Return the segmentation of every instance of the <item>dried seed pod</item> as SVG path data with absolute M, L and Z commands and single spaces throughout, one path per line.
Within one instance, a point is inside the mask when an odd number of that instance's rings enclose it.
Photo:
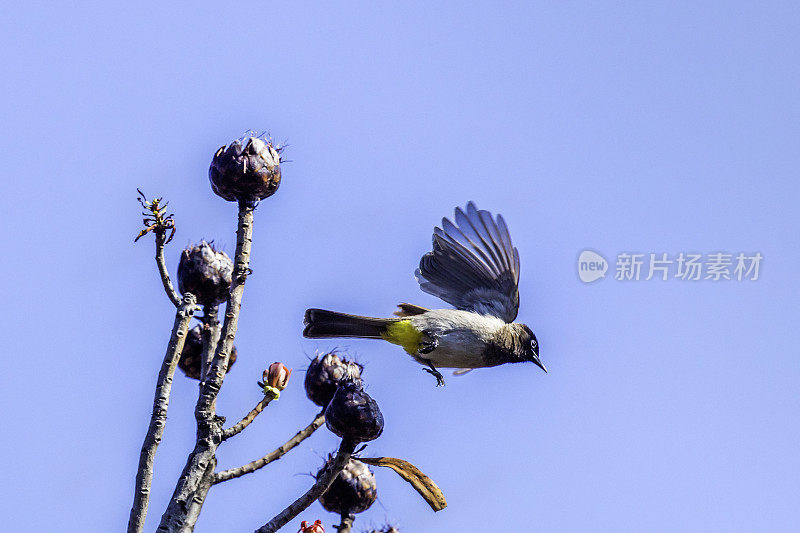
M 357 363 L 341 358 L 333 351 L 322 356 L 316 356 L 311 362 L 306 373 L 304 384 L 307 396 L 313 402 L 322 407 L 326 407 L 334 395 L 341 379 L 347 376 L 360 381 L 363 367 Z
M 207 306 L 217 305 L 227 300 L 232 279 L 233 263 L 226 253 L 215 249 L 213 245 L 203 241 L 196 245 L 190 245 L 182 252 L 178 268 L 178 282 L 181 293 L 190 292 L 196 296 L 198 303 Z
M 327 511 L 343 515 L 352 515 L 363 512 L 370 507 L 377 497 L 376 481 L 374 475 L 367 465 L 355 459 L 351 459 L 333 482 L 328 489 L 318 500 Z M 317 472 L 317 479 L 324 470 L 332 461 L 332 456 L 329 456 L 327 463 Z
M 186 376 L 192 379 L 200 379 L 201 372 L 203 340 L 202 339 L 202 327 L 198 325 L 193 328 L 189 331 L 177 366 L 184 372 Z M 237 351 L 234 345 L 229 359 L 228 372 L 236 361 L 237 357 Z
M 280 158 L 281 147 L 275 146 L 270 139 L 263 136 L 246 136 L 220 148 L 214 156 L 209 171 L 209 178 L 214 192 L 225 200 L 254 202 L 268 197 L 275 193 L 281 181 Z
M 370 441 L 380 436 L 384 427 L 384 418 L 376 401 L 363 390 L 362 381 L 345 378 L 340 381 L 336 392 L 327 407 L 325 413 L 327 427 L 335 434 L 354 443 Z

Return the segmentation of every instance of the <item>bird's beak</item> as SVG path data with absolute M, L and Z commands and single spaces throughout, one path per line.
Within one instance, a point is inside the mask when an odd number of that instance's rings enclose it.
M 532 362 L 533 362 L 538 366 L 547 374 L 547 370 L 539 358 L 538 354 L 533 356 Z

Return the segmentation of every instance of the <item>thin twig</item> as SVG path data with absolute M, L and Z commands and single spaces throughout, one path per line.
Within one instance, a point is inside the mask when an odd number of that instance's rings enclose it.
M 330 486 L 337 476 L 341 473 L 355 449 L 355 443 L 347 440 L 342 440 L 335 458 L 318 477 L 316 482 L 308 491 L 262 527 L 256 530 L 256 533 L 273 533 L 285 525 L 319 498 Z
M 245 281 L 248 274 L 251 248 L 254 204 L 240 201 L 237 230 L 237 241 L 230 295 L 228 299 L 221 334 L 212 363 L 201 387 L 195 410 L 195 417 L 197 421 L 197 440 L 178 481 L 169 504 L 163 515 L 157 531 L 166 533 L 185 530 L 189 511 L 192 507 L 191 501 L 202 494 L 203 478 L 210 464 L 216 461 L 215 454 L 221 438 L 223 419 L 215 414 L 215 400 L 225 377 L 234 340 L 238 327 L 238 321 Z
M 237 478 L 256 471 L 272 462 L 277 460 L 297 446 L 303 441 L 310 436 L 320 427 L 325 423 L 324 410 L 314 417 L 314 419 L 310 424 L 298 432 L 290 439 L 278 448 L 260 458 L 242 466 L 217 473 L 214 478 L 214 484 Z
M 339 533 L 350 533 L 355 519 L 355 515 L 345 513 L 341 515 L 341 523 L 337 528 Z
M 155 232 L 156 248 L 156 253 L 155 258 L 163 286 L 166 293 L 169 298 L 175 306 L 179 306 L 181 301 L 179 296 L 172 283 L 167 268 L 164 256 L 164 250 L 166 239 L 166 235 L 164 231 L 157 231 Z
M 141 230 L 134 240 L 136 242 L 147 233 L 154 232 L 156 239 L 156 253 L 155 257 L 161 280 L 168 297 L 176 307 L 180 306 L 181 300 L 173 286 L 168 273 L 164 256 L 164 245 L 171 241 L 176 231 L 173 214 L 167 214 L 167 209 L 168 202 L 163 202 L 163 198 L 159 197 L 149 201 L 141 190 L 137 189 L 139 195 L 138 200 L 145 211 L 142 213 L 145 228 Z M 169 230 L 169 237 L 166 236 Z
M 136 486 L 134 500 L 129 519 L 128 533 L 138 533 L 142 531 L 147 511 L 153 474 L 153 464 L 156 450 L 161 440 L 165 427 L 171 387 L 176 366 L 184 346 L 189 324 L 196 305 L 196 298 L 188 292 L 184 297 L 176 313 L 174 324 L 164 359 L 158 376 L 152 413 L 149 427 L 142 446 L 136 480 Z
M 267 394 L 242 420 L 230 428 L 223 430 L 221 438 L 223 441 L 238 434 L 246 428 L 264 409 L 273 399 L 273 396 Z

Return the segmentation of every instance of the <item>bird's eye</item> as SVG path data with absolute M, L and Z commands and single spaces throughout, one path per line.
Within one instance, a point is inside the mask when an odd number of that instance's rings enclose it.
M 536 340 L 534 339 L 532 340 L 531 341 L 531 346 L 534 350 L 535 349 L 538 347 L 538 344 Z

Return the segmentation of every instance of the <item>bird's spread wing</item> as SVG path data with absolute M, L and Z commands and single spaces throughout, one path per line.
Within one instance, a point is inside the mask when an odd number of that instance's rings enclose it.
M 518 283 L 519 279 L 519 255 L 512 243 L 506 224 L 500 214 L 495 218 L 487 211 L 477 209 L 473 202 L 468 202 L 465 211 L 460 208 L 455 209 L 455 224 L 446 218 L 442 220 L 442 227 L 434 229 L 433 250 L 423 256 L 415 274 L 422 290 L 436 296 L 460 309 L 496 316 L 508 322 L 513 322 L 518 313 L 519 301 Z

